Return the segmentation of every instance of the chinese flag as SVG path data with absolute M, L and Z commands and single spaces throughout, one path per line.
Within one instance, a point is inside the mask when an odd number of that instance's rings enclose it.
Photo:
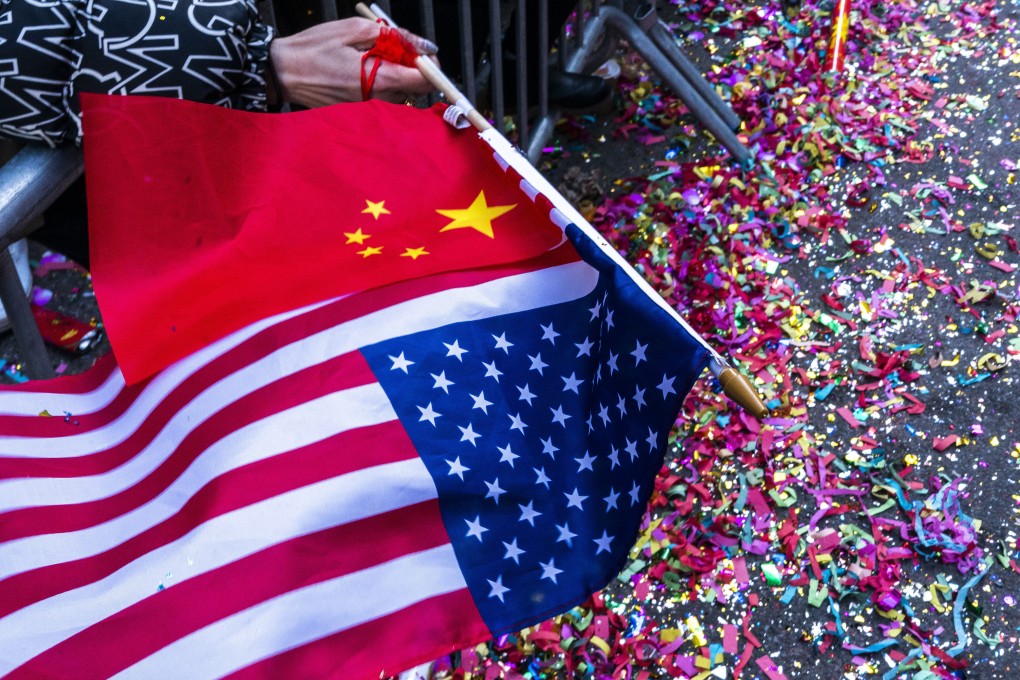
M 522 261 L 560 244 L 563 234 L 522 193 L 473 130 L 456 130 L 443 121 L 440 107 L 424 110 L 372 101 L 280 115 L 243 112 L 166 98 L 83 95 L 84 144 L 94 287 L 117 360 L 128 383 L 135 383 L 231 332 L 272 315 L 340 295 L 435 273 Z

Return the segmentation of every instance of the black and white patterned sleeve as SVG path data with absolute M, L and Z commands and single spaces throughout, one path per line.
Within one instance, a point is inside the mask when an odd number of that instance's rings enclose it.
M 135 0 L 0 0 L 0 135 L 42 142 L 52 145 L 81 140 L 79 92 L 165 96 L 257 111 L 266 110 L 265 76 L 272 30 L 259 21 L 254 0 L 184 0 L 180 2 L 139 2 Z

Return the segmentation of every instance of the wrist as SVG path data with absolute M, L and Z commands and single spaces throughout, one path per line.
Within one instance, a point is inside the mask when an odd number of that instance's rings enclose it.
M 279 37 L 271 41 L 265 74 L 267 93 L 267 102 L 270 107 L 280 107 L 291 100 L 290 94 L 291 92 L 292 70 L 289 65 L 288 56 L 291 51 L 286 37 Z

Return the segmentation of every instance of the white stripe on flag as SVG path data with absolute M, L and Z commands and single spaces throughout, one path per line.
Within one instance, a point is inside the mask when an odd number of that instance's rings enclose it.
M 45 410 L 55 415 L 91 413 L 108 405 L 124 389 L 124 380 L 119 370 L 114 370 L 107 377 L 102 384 L 89 392 L 79 393 L 15 392 L 0 392 L 0 416 L 36 416 Z
M 279 369 L 266 371 L 276 362 L 285 362 L 291 372 L 374 343 L 459 322 L 477 320 L 572 300 L 585 295 L 594 289 L 598 276 L 595 270 L 582 261 L 487 282 L 473 287 L 448 290 L 393 305 L 322 332 L 281 349 L 225 379 L 189 404 L 182 412 L 212 413 L 241 396 L 279 377 Z M 55 446 L 52 438 L 0 437 L 0 455 L 42 458 L 70 458 L 88 455 L 118 444 L 141 424 L 169 389 L 150 395 L 148 390 L 118 421 L 93 431 L 60 439 L 60 446 Z
M 212 479 L 248 464 L 292 451 L 348 430 L 396 420 L 397 416 L 380 385 L 374 383 L 325 396 L 270 416 L 233 432 L 208 448 L 161 494 L 134 510 L 102 524 L 76 531 L 32 536 L 0 544 L 0 580 L 33 569 L 92 556 L 109 550 L 177 513 L 191 497 Z M 19 491 L 39 494 L 42 498 L 39 504 L 58 505 L 86 500 L 72 496 L 109 490 L 108 496 L 131 486 L 136 480 L 123 473 L 133 472 L 128 465 L 107 475 L 79 479 L 29 479 Z M 156 449 L 160 448 L 159 442 L 153 442 Z M 55 487 L 51 492 L 47 485 Z
M 165 647 L 114 677 L 123 680 L 179 677 L 180 669 L 186 668 L 189 680 L 221 677 L 256 662 L 395 612 L 421 601 L 466 587 L 451 545 L 446 545 L 404 556 L 374 567 L 326 581 L 273 598 L 186 636 Z
M 173 583 L 179 583 L 228 564 L 287 540 L 437 498 L 437 490 L 423 462 L 417 458 L 361 470 L 294 490 L 211 519 L 183 537 L 148 553 L 106 578 L 35 603 L 0 619 L 0 677 L 56 644 L 127 607 L 155 594 L 156 586 L 166 574 L 173 573 Z

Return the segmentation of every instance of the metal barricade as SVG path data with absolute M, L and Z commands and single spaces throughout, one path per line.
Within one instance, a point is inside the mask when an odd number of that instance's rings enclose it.
M 741 121 L 680 49 L 678 41 L 658 15 L 655 3 L 638 0 L 585 0 L 578 2 L 564 27 L 549 26 L 549 0 L 405 0 L 378 0 L 377 4 L 387 15 L 412 18 L 412 28 L 439 45 L 444 68 L 471 101 L 486 112 L 495 125 L 502 128 L 507 115 L 506 81 L 509 76 L 505 55 L 514 54 L 515 104 L 510 116 L 518 145 L 535 164 L 552 135 L 560 113 L 550 107 L 548 95 L 548 71 L 552 55 L 567 72 L 590 73 L 612 55 L 617 39 L 624 38 L 684 103 L 701 125 L 712 134 L 740 165 L 747 167 L 752 155 L 736 135 Z M 317 0 L 304 7 L 309 24 L 353 14 L 354 1 Z M 460 54 L 449 55 L 448 46 L 437 40 L 437 7 L 450 8 L 454 3 Z M 266 17 L 272 22 L 284 5 L 293 11 L 293 0 L 278 0 L 275 4 L 267 2 Z M 529 50 L 528 25 L 540 33 L 530 44 L 547 45 L 550 49 Z M 477 13 L 487 16 L 486 36 L 478 36 Z M 476 45 L 487 44 L 488 49 L 476 55 Z M 528 79 L 538 77 L 536 87 L 529 87 Z M 549 41 L 552 30 L 560 33 L 555 41 Z M 529 68 L 528 59 L 538 60 L 534 68 Z M 528 13 L 535 13 L 536 21 L 527 21 Z M 537 93 L 536 101 L 529 101 L 529 92 Z M 417 3 L 417 17 L 408 10 Z M 511 22 L 504 20 L 513 13 L 517 17 Z
M 572 49 L 566 63 L 566 71 L 586 72 L 598 65 L 599 57 L 598 47 L 607 33 L 626 39 L 632 49 L 636 51 L 685 104 L 692 114 L 723 146 L 740 165 L 747 168 L 751 162 L 751 154 L 734 132 L 740 128 L 741 121 L 680 49 L 675 36 L 658 16 L 654 3 L 638 2 L 593 2 L 591 12 L 578 9 L 578 45 Z M 547 125 L 534 133 L 536 138 L 547 139 L 552 133 L 553 120 L 547 124 L 543 119 L 538 126 Z M 528 145 L 528 156 L 532 158 L 533 145 Z

